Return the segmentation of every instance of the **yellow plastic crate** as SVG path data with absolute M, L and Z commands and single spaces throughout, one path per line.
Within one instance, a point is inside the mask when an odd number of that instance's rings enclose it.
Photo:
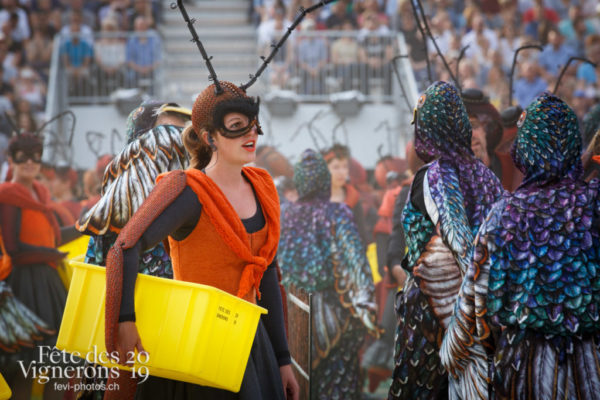
M 62 252 L 68 253 L 67 259 L 73 259 L 79 256 L 85 256 L 89 242 L 90 236 L 84 235 L 59 247 L 58 250 Z
M 220 388 L 235 392 L 239 391 L 260 316 L 267 313 L 265 309 L 213 287 L 138 274 L 135 292 L 136 323 L 144 348 L 150 355 L 146 364 L 133 364 L 136 371 L 146 365 L 151 375 Z M 105 287 L 106 276 L 104 268 L 79 262 L 70 261 L 74 271 L 56 347 L 67 352 L 82 355 L 105 352 L 104 325 Z M 116 366 L 121 369 L 129 369 L 122 366 L 108 363 L 103 365 L 110 367 Z
M 5 400 L 10 399 L 11 395 L 12 397 L 12 392 L 10 388 L 1 373 L 0 375 L 0 400 Z

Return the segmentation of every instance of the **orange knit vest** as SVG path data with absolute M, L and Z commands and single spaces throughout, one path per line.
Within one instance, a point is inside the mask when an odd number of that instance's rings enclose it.
M 233 208 L 216 184 L 200 171 L 191 169 L 186 171 L 186 183 L 196 194 L 202 206 L 202 213 L 194 230 L 181 242 L 169 237 L 170 253 L 173 265 L 174 279 L 210 285 L 251 302 L 256 302 L 257 291 L 264 271 L 274 258 L 279 240 L 279 203 L 276 190 L 271 178 L 266 171 L 256 168 L 244 167 L 244 174 L 253 186 L 262 209 L 266 222 L 265 226 L 259 231 L 249 235 Z
M 173 267 L 174 279 L 179 280 L 204 284 L 219 288 L 233 295 L 237 294 L 243 270 L 246 262 L 239 258 L 219 236 L 215 228 L 204 210 L 194 230 L 182 242 L 169 237 L 170 253 Z M 260 231 L 247 235 L 250 241 L 253 255 L 257 255 L 259 250 L 265 243 L 267 231 L 266 224 Z M 248 301 L 256 303 L 256 290 L 251 290 L 243 298 Z
M 54 233 L 53 227 L 44 213 L 40 211 L 23 208 L 21 211 L 21 223 L 19 239 L 21 242 L 32 245 L 53 248 L 56 246 L 56 239 Z

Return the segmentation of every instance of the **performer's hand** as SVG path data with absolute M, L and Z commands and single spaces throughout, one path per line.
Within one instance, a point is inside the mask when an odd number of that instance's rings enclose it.
M 131 365 L 135 359 L 134 354 L 134 349 L 138 351 L 138 353 L 146 353 L 142 345 L 141 339 L 134 321 L 127 321 L 118 323 L 118 334 L 116 346 L 116 349 L 118 353 L 118 363 L 122 365 Z
M 282 380 L 284 392 L 287 400 L 299 400 L 299 386 L 296 380 L 291 364 L 280 366 L 280 373 Z

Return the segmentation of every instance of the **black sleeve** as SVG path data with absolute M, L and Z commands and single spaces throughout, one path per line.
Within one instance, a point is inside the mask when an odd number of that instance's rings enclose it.
M 177 240 L 183 240 L 193 229 L 200 218 L 202 207 L 196 195 L 191 188 L 186 187 L 182 192 L 152 223 L 134 246 L 123 251 L 123 286 L 119 318 L 119 322 L 128 321 L 135 321 L 134 298 L 135 283 L 139 267 L 139 258 L 142 252 L 154 247 L 168 236 L 172 236 Z
M 405 253 L 406 245 L 403 223 L 402 222 L 402 213 L 408 197 L 409 188 L 405 186 L 396 199 L 392 219 L 392 229 L 389 240 L 387 250 L 387 265 L 390 270 L 395 265 L 400 265 Z
M 366 249 L 370 241 L 366 226 L 365 220 L 362 203 L 361 201 L 358 201 L 352 209 L 354 220 L 362 242 L 364 248 Z
M 268 267 L 263 276 L 260 287 L 261 298 L 258 302 L 258 305 L 267 309 L 269 313 L 261 316 L 275 353 L 279 366 L 287 365 L 291 363 L 291 358 L 287 341 L 285 328 L 282 299 L 278 280 L 276 263 L 275 259 Z
M 82 233 L 78 231 L 75 227 L 75 225 L 71 225 L 73 226 L 62 227 L 60 228 L 61 236 L 61 240 L 59 244 L 60 245 L 64 245 L 64 244 L 74 240 L 82 236 Z
M 425 204 L 424 196 L 423 183 L 427 169 L 421 169 L 415 176 L 411 188 L 411 198 L 410 200 L 413 206 L 419 210 L 423 215 L 428 215 L 427 210 Z

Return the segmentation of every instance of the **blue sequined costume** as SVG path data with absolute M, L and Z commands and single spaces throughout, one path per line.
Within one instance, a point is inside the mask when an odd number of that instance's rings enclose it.
M 581 139 L 575 114 L 562 100 L 550 94 L 542 94 L 521 115 L 516 141 L 512 150 L 513 159 L 526 178 L 513 195 L 508 194 L 496 205 L 482 226 L 476 243 L 474 259 L 460 292 L 455 324 L 451 326 L 443 347 L 453 361 L 448 366 L 459 371 L 469 364 L 478 366 L 466 380 L 477 381 L 479 376 L 484 377 L 492 397 L 506 399 L 600 399 L 600 326 L 599 315 L 600 291 L 600 181 L 594 180 L 587 183 L 582 179 Z M 488 390 L 483 390 L 478 398 L 488 398 Z M 482 355 L 477 351 L 478 347 L 486 350 Z
M 464 106 L 456 88 L 444 82 L 436 82 L 429 87 L 419 100 L 415 117 L 415 149 L 420 158 L 428 163 L 416 176 L 403 215 L 403 221 L 408 249 L 403 265 L 410 274 L 403 292 L 397 299 L 397 311 L 399 322 L 396 334 L 393 380 L 389 393 L 389 399 L 435 399 L 448 397 L 448 379 L 438 354 L 444 333 L 449 323 L 462 278 L 472 258 L 472 246 L 475 235 L 493 203 L 501 196 L 502 188 L 496 176 L 475 157 L 471 149 L 471 126 Z M 416 190 L 423 192 L 423 204 L 420 208 L 412 202 Z M 450 393 L 457 392 L 456 382 L 450 381 Z
M 329 201 L 331 180 L 327 164 L 319 154 L 311 150 L 303 152 L 300 162 L 295 167 L 294 179 L 299 195 L 298 202 L 288 204 L 283 211 L 278 259 L 282 272 L 282 284 L 305 290 L 313 294 L 313 307 L 311 315 L 313 323 L 311 352 L 313 377 L 311 381 L 313 398 L 326 400 L 335 399 L 360 399 L 362 390 L 359 369 L 358 354 L 367 329 L 377 333 L 375 325 L 376 316 L 374 298 L 374 287 L 370 269 L 351 211 L 346 205 Z

